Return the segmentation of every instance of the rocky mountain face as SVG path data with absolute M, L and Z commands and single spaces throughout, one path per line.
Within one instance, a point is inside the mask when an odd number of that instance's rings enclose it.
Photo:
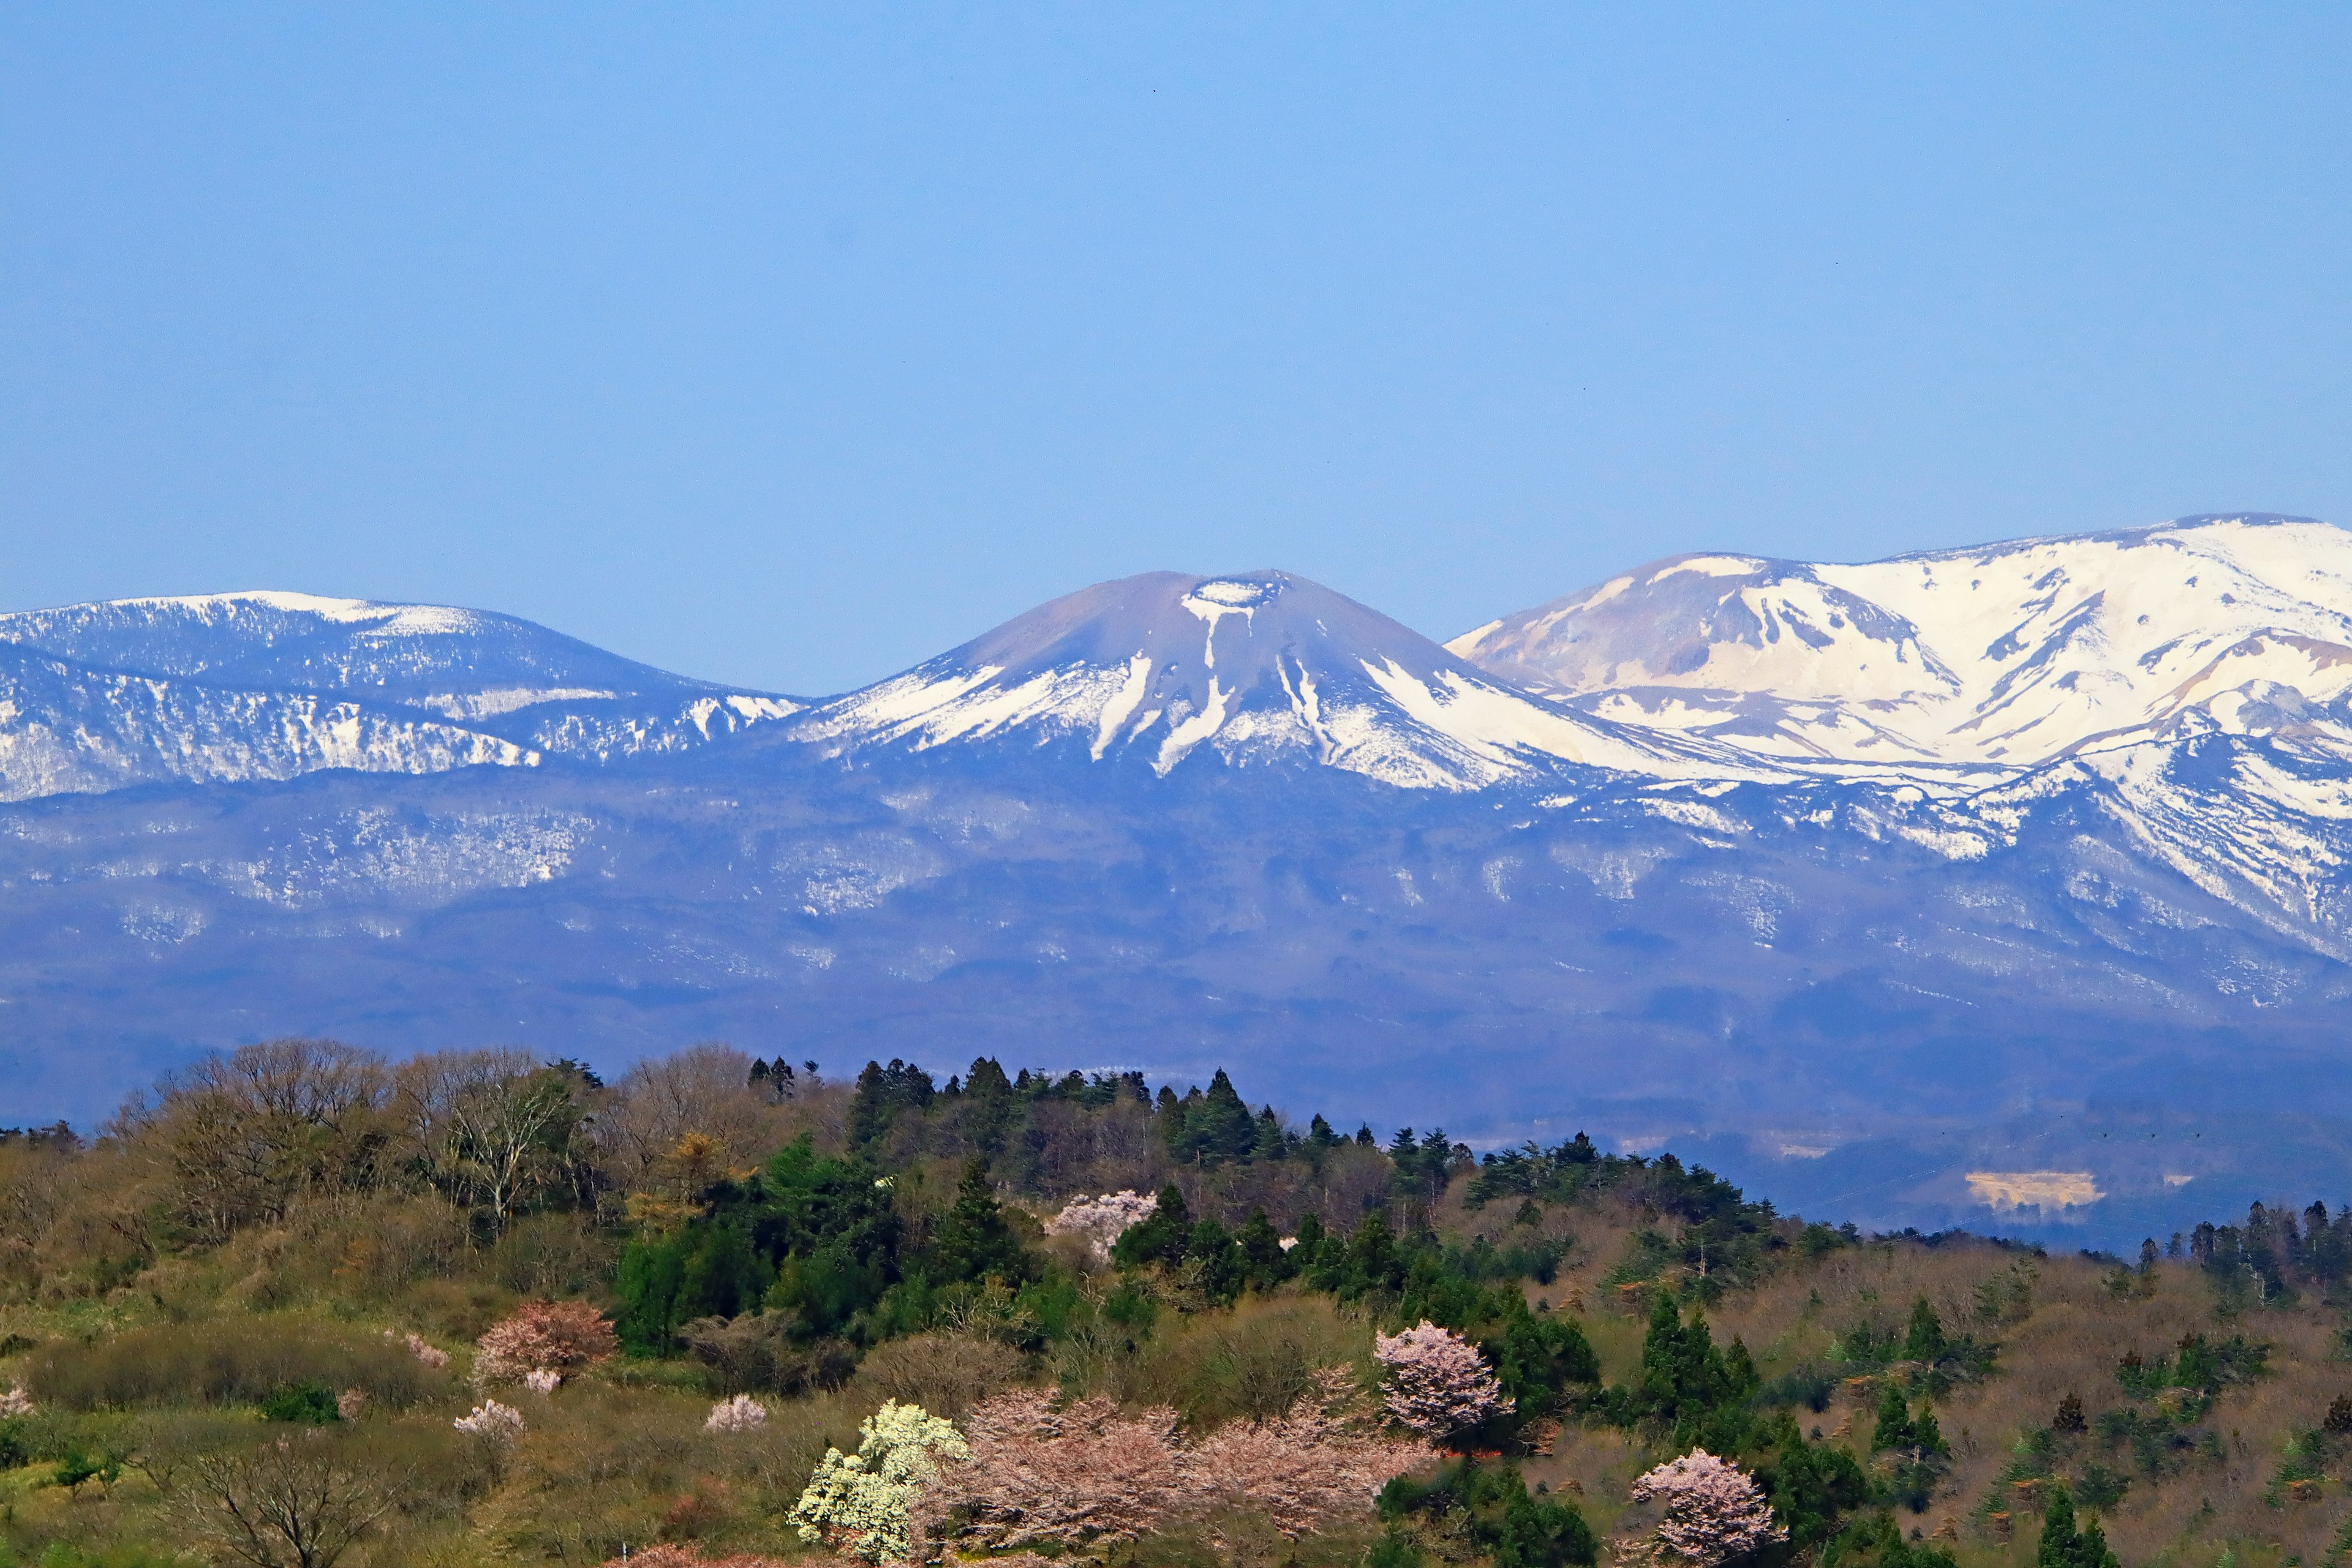
M 1969 1223 L 2123 1243 L 2257 1196 L 2342 1193 L 2352 1173 L 2339 1029 L 2352 989 L 2347 536 L 2320 523 L 2254 517 L 1935 553 L 1853 567 L 1678 556 L 1440 646 L 1289 574 L 1149 574 L 1072 594 L 885 682 L 817 702 L 686 681 L 500 616 L 277 595 L 123 603 L 0 617 L 0 1121 L 98 1114 L 153 1070 L 202 1047 L 289 1032 L 330 1033 L 396 1050 L 499 1041 L 604 1061 L 711 1035 L 848 1072 L 869 1057 L 1134 1068 L 1185 1082 L 1223 1065 L 1277 1104 L 1494 1142 L 1594 1135 L 1696 1154 L 1799 1209 L 1873 1223 Z

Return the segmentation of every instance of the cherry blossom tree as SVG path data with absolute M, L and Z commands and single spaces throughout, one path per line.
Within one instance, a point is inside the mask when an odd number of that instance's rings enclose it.
M 1396 1336 L 1375 1335 L 1375 1354 L 1386 1373 L 1385 1410 L 1395 1422 L 1435 1442 L 1516 1408 L 1476 1349 L 1460 1336 L 1425 1321 Z
M 408 1332 L 404 1336 L 396 1334 L 394 1331 L 388 1329 L 383 1331 L 383 1338 L 403 1343 L 411 1355 L 423 1365 L 436 1370 L 446 1368 L 451 1359 L 448 1352 L 433 1345 L 413 1331 Z
M 1698 1448 L 1647 1472 L 1636 1481 L 1630 1495 L 1633 1502 L 1658 1504 L 1662 1518 L 1650 1534 L 1621 1542 L 1618 1552 L 1621 1563 L 1669 1563 L 1680 1568 L 1711 1568 L 1787 1538 L 1787 1530 L 1775 1523 L 1769 1503 L 1755 1481 L 1735 1466 Z
M 1111 1247 L 1125 1231 L 1158 1211 L 1158 1198 L 1123 1188 L 1118 1193 L 1073 1200 L 1043 1226 L 1047 1236 L 1072 1235 L 1084 1238 L 1097 1259 L 1108 1261 Z
M 528 1380 L 532 1373 L 553 1373 L 559 1379 L 586 1366 L 610 1359 L 618 1349 L 614 1328 L 593 1306 L 582 1301 L 530 1301 L 479 1339 L 474 1373 L 477 1384 L 488 1384 Z
M 1279 1535 L 1291 1540 L 1369 1513 L 1376 1493 L 1388 1480 L 1433 1456 L 1426 1444 L 1387 1436 L 1366 1410 L 1346 1368 L 1318 1372 L 1314 1393 L 1282 1415 L 1261 1423 L 1230 1423 L 1194 1445 L 1183 1441 L 1175 1412 L 1162 1406 L 1123 1416 L 1108 1399 L 1083 1399 L 1056 1409 L 1053 1393 L 1018 1389 L 979 1405 L 967 1424 L 971 1458 L 943 1467 L 916 1510 L 924 1544 L 948 1540 L 990 1552 L 1097 1551 L 1192 1518 L 1217 1519 L 1236 1511 L 1262 1515 Z
M 525 1429 L 525 1423 L 520 1410 L 493 1399 L 473 1407 L 467 1416 L 456 1418 L 452 1423 L 456 1430 L 502 1444 L 511 1443 L 521 1436 Z
M 705 1431 L 714 1433 L 729 1433 L 756 1430 L 764 1426 L 769 1417 L 766 1407 L 747 1394 L 739 1394 L 714 1405 L 705 1423 Z
M 1234 1422 L 1217 1429 L 1185 1456 L 1185 1468 L 1194 1494 L 1265 1515 L 1277 1532 L 1289 1541 L 1364 1514 L 1380 1490 L 1392 1479 L 1436 1457 L 1426 1442 L 1391 1437 L 1362 1410 L 1352 1373 L 1344 1368 L 1327 1368 L 1318 1372 L 1315 1392 L 1280 1417 L 1260 1423 Z
M 1109 1399 L 1081 1399 L 1057 1411 L 1052 1392 L 1025 1388 L 1010 1391 L 978 1406 L 965 1423 L 970 1451 L 963 1462 L 943 1468 L 937 1485 L 926 1493 L 919 1521 L 927 1542 L 951 1533 L 970 1537 L 991 1552 L 1127 1542 L 1153 1529 L 1175 1506 L 1186 1488 L 1177 1447 L 1178 1416 L 1169 1407 L 1153 1407 L 1129 1418 Z

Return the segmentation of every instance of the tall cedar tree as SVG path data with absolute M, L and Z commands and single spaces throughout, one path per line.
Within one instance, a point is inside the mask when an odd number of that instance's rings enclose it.
M 2119 1568 L 2118 1559 L 2107 1546 L 2103 1531 L 2095 1519 L 2078 1531 L 2071 1495 L 2063 1485 L 2053 1487 L 2045 1510 L 2042 1534 L 2036 1556 L 2036 1568 Z
M 941 1282 L 975 1281 L 990 1277 L 1016 1285 L 1032 1277 L 1034 1263 L 1007 1223 L 992 1187 L 988 1161 L 977 1156 L 968 1163 L 953 1206 L 934 1231 L 930 1253 Z

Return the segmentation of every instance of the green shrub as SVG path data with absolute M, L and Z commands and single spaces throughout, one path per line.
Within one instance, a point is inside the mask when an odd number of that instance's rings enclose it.
M 261 1414 L 266 1421 L 324 1426 L 341 1420 L 335 1392 L 315 1379 L 279 1386 L 262 1402 Z
M 358 1389 L 381 1405 L 402 1409 L 449 1386 L 446 1375 L 421 1365 L 403 1346 L 365 1332 L 281 1319 L 247 1319 L 153 1325 L 90 1344 L 55 1344 L 32 1358 L 26 1381 L 38 1400 L 73 1410 L 181 1405 L 260 1405 L 289 1386 L 315 1384 L 328 1390 Z

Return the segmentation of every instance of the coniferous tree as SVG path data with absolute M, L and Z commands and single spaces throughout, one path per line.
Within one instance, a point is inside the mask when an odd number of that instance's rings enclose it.
M 2071 1495 L 2063 1485 L 2053 1486 L 2045 1510 L 2042 1540 L 2037 1551 L 2036 1568 L 2120 1568 L 2115 1554 L 2107 1548 L 2103 1531 L 2095 1519 L 2087 1527 L 2078 1530 Z
M 1948 1346 L 1940 1321 L 1927 1299 L 1923 1296 L 1916 1300 L 1910 1315 L 1903 1352 L 1903 1359 L 1933 1364 L 1947 1353 Z
M 1877 1409 L 1872 1441 L 1872 1451 L 1900 1450 L 1914 1447 L 1914 1435 L 1906 1404 L 1900 1385 L 1890 1380 L 1884 1388 Z
M 1020 1283 L 1034 1272 L 1033 1263 L 1005 1219 L 992 1190 L 988 1162 L 977 1156 L 968 1163 L 952 1208 L 938 1226 L 932 1239 L 931 1254 L 941 1281 L 971 1281 L 992 1277 L 1009 1283 Z
M 1122 1233 L 1111 1249 L 1113 1259 L 1129 1268 L 1153 1263 L 1170 1268 L 1182 1261 L 1192 1232 L 1192 1220 L 1181 1189 L 1171 1183 L 1160 1190 L 1154 1213 Z

